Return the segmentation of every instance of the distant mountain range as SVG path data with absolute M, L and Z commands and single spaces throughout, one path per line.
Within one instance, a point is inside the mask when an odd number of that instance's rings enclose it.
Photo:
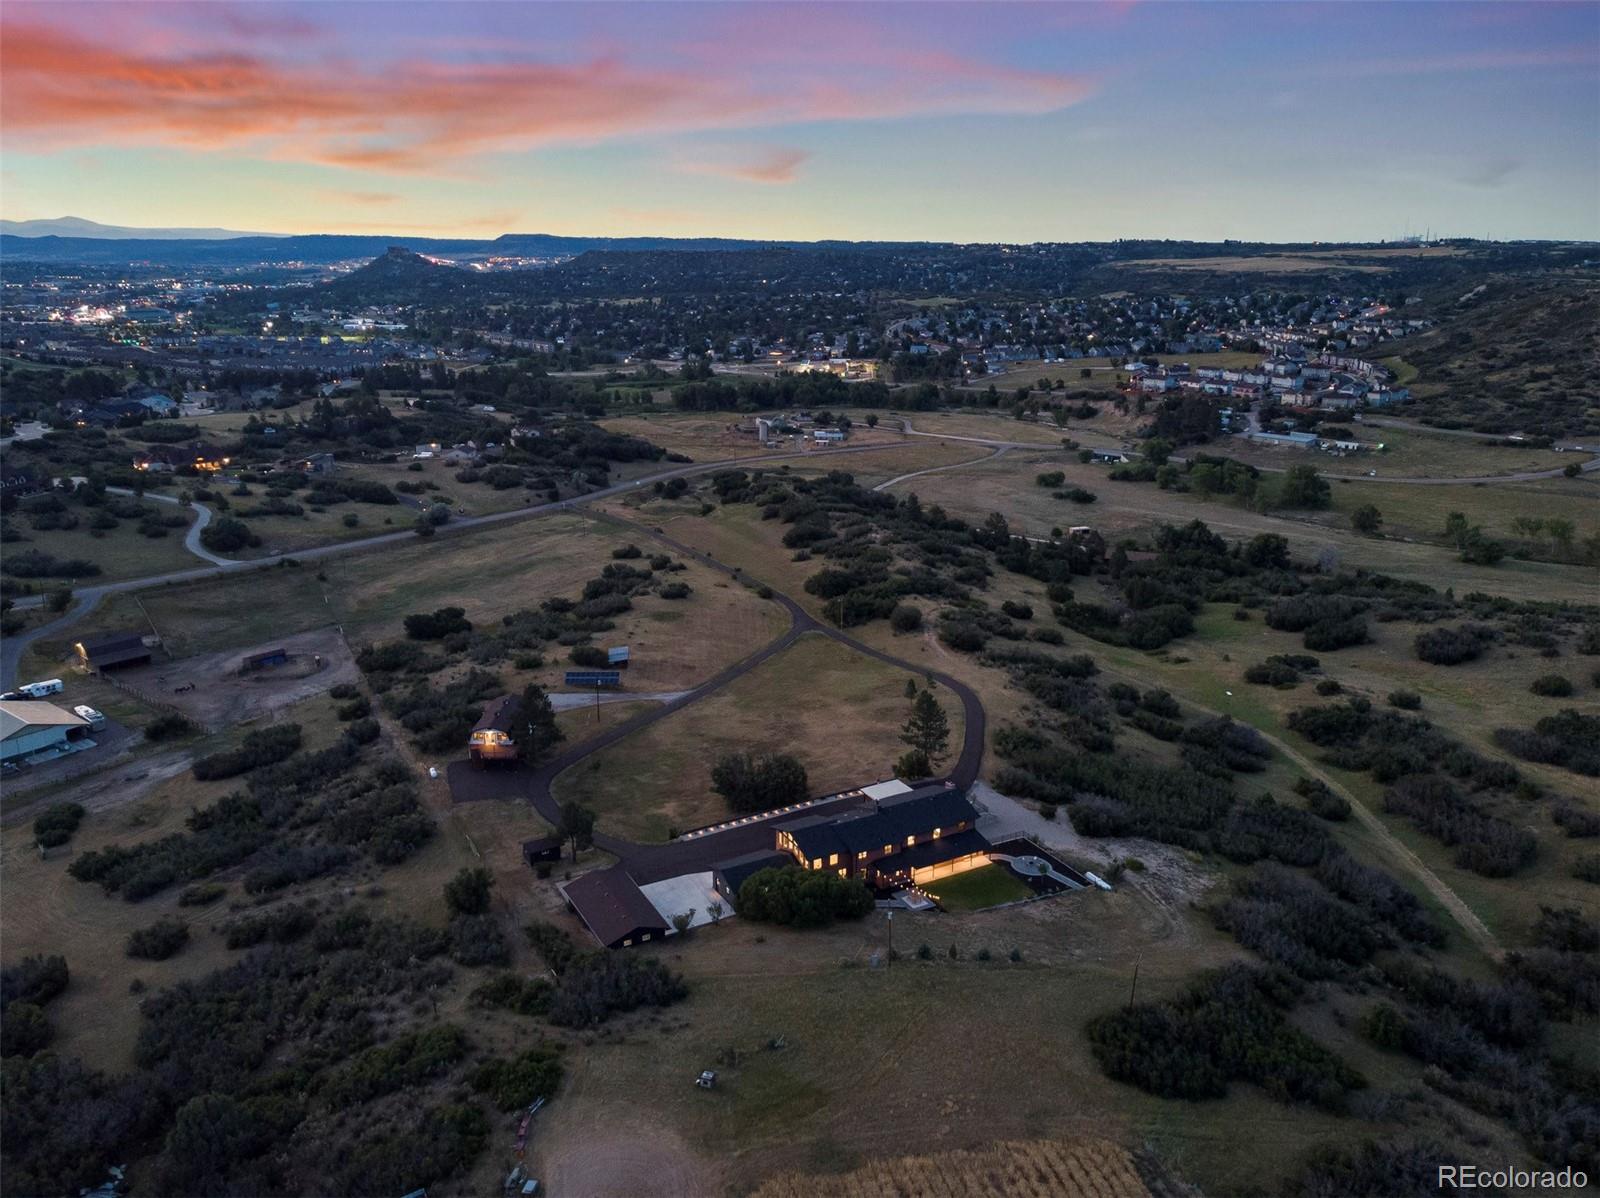
M 75 216 L 65 216 L 60 218 L 17 221 L 0 219 L 0 234 L 24 237 L 54 237 L 106 240 L 214 240 L 247 237 L 275 237 L 280 235 L 213 228 L 143 228 L 108 225 Z
M 785 242 L 708 238 L 628 237 L 570 237 L 542 234 L 505 234 L 493 239 L 440 238 L 325 234 L 301 235 L 242 234 L 219 230 L 119 230 L 93 234 L 43 231 L 42 226 L 62 224 L 56 221 L 0 222 L 0 256 L 16 261 L 94 265 L 206 266 L 227 267 L 290 264 L 313 267 L 373 259 L 398 242 L 422 254 L 459 259 L 484 259 L 494 257 L 565 258 L 595 250 L 647 252 L 670 251 L 734 251 L 774 247 L 824 249 L 882 247 L 900 243 Z

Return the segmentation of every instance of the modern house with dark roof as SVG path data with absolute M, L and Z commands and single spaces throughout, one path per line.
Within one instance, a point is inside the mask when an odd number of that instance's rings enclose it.
M 96 633 L 76 643 L 74 649 L 82 666 L 94 672 L 149 664 L 152 659 L 151 649 L 144 643 L 143 636 L 138 631 L 121 631 Z
M 668 934 L 669 924 L 624 869 L 619 865 L 605 869 L 591 871 L 562 884 L 559 889 L 590 931 L 602 945 L 613 949 L 627 947 L 661 938 Z
M 808 870 L 828 869 L 879 886 L 920 884 L 988 864 L 989 842 L 976 830 L 977 812 L 963 792 L 940 784 L 872 803 L 869 808 L 840 815 L 809 816 L 775 825 L 776 847 Z

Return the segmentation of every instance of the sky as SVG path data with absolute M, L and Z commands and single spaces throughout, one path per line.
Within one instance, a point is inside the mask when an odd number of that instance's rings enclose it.
M 1600 3 L 1292 3 L 639 3 L 546 4 L 501 2 L 142 3 L 7 0 L 0 8 L 0 215 L 16 220 L 76 215 L 110 224 L 477 237 L 524 233 L 1034 242 L 1114 239 L 1377 240 L 1411 235 L 1600 239 Z

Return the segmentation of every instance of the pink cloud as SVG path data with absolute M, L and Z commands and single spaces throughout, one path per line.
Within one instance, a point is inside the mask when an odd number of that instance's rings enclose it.
M 851 46 L 822 57 L 778 52 L 758 30 L 737 27 L 709 37 L 695 54 L 653 53 L 648 66 L 635 63 L 613 45 L 576 61 L 345 61 L 330 40 L 320 45 L 304 22 L 285 19 L 283 35 L 304 51 L 298 58 L 276 58 L 239 46 L 240 15 L 229 9 L 208 49 L 203 31 L 174 39 L 166 28 L 124 37 L 131 5 L 118 8 L 116 40 L 97 40 L 72 27 L 42 20 L 53 10 L 9 9 L 0 24 L 0 91 L 6 140 L 37 150 L 89 145 L 156 146 L 333 165 L 369 172 L 439 172 L 489 153 L 659 135 L 740 130 L 822 120 L 850 121 L 951 113 L 1045 113 L 1065 107 L 1089 95 L 1093 84 L 1079 76 L 1016 68 L 964 54 L 904 44 Z M 762 161 L 727 166 L 722 173 L 759 182 L 785 182 L 804 159 L 786 151 Z
M 808 151 L 781 147 L 771 147 L 753 155 L 714 152 L 708 156 L 680 159 L 674 163 L 675 169 L 686 173 L 710 175 L 745 182 L 771 185 L 793 183 L 798 177 L 799 168 L 812 157 Z

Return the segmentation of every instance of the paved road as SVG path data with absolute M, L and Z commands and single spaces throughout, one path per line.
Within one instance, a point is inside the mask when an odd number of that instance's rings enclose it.
M 30 644 L 61 629 L 92 609 L 106 595 L 143 590 L 269 568 L 290 557 L 299 562 L 327 559 L 418 539 L 414 531 L 406 530 L 320 546 L 285 555 L 246 560 L 220 558 L 205 553 L 215 564 L 211 566 L 79 588 L 75 593 L 79 602 L 63 617 L 5 640 L 0 646 L 0 690 L 13 687 L 20 658 Z M 458 518 L 438 529 L 438 536 L 453 536 L 488 527 L 564 511 L 671 478 L 695 476 L 725 469 L 884 450 L 898 447 L 894 441 L 879 444 L 848 446 L 842 448 L 756 456 L 681 466 L 568 499 L 480 516 Z M 43 595 L 18 599 L 16 607 L 23 611 L 43 604 Z
M 774 591 L 772 597 L 790 617 L 790 628 L 767 645 L 682 696 L 655 709 L 641 713 L 591 739 L 568 749 L 528 774 L 527 797 L 538 813 L 553 824 L 560 822 L 560 807 L 551 790 L 558 775 L 628 736 L 717 691 L 810 634 L 821 634 L 876 660 L 916 674 L 929 675 L 926 666 L 898 659 L 819 621 L 787 595 Z M 773 844 L 767 821 L 758 821 L 727 833 L 658 845 L 642 845 L 602 833 L 595 834 L 596 846 L 619 857 L 636 879 L 644 883 L 684 873 L 703 871 L 718 861 Z M 960 680 L 934 671 L 930 676 L 961 699 L 965 730 L 959 758 L 945 780 L 957 788 L 969 788 L 978 777 L 986 742 L 986 712 L 976 692 Z M 606 517 L 639 535 L 651 538 L 702 565 L 746 582 L 751 581 L 742 571 L 644 525 L 616 517 Z M 808 809 L 808 815 L 836 810 L 831 804 Z M 837 810 L 854 805 L 854 800 L 840 800 Z

